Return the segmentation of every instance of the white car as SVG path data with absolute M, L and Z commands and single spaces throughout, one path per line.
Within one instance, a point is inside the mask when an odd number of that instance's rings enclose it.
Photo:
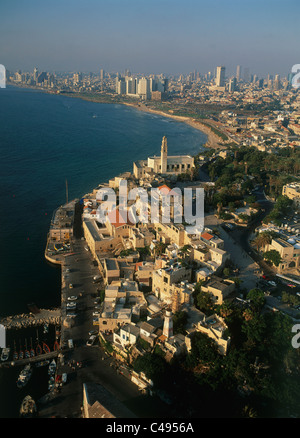
M 93 316 L 100 316 L 100 312 L 93 312 Z
M 71 301 L 77 300 L 77 296 L 71 296 L 67 298 L 70 302 Z
M 96 335 L 92 335 L 86 343 L 87 346 L 92 346 L 95 341 L 97 336 Z
M 73 309 L 76 308 L 76 303 L 72 302 L 68 303 L 67 304 L 67 308 Z

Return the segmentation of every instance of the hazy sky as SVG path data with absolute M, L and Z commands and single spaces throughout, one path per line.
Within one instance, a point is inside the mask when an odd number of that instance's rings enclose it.
M 228 75 L 234 73 L 237 64 L 249 68 L 251 72 L 263 77 L 268 73 L 285 75 L 290 72 L 292 65 L 300 63 L 299 38 L 300 30 L 300 0 L 294 0 L 126 0 L 0 0 L 0 63 L 10 70 L 32 71 L 36 65 L 40 70 L 57 71 L 98 71 L 101 67 L 106 71 L 122 72 L 127 68 L 136 73 L 188 73 L 195 69 L 201 73 L 212 71 L 219 65 L 225 65 Z

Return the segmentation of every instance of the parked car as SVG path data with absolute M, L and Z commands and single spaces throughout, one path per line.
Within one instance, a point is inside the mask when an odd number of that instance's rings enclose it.
M 89 337 L 90 336 L 99 334 L 98 333 L 98 331 L 94 330 L 90 330 L 92 331 L 89 331 L 88 335 L 89 333 Z
M 87 346 L 92 346 L 95 341 L 97 336 L 96 335 L 92 335 L 86 343 Z
M 77 300 L 77 296 L 71 296 L 67 298 L 70 302 L 71 301 Z

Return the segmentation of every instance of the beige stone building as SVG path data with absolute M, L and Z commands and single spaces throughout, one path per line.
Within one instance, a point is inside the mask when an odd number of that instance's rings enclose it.
M 156 174 L 171 175 L 183 173 L 190 171 L 195 167 L 194 163 L 194 159 L 192 156 L 188 155 L 168 156 L 167 138 L 163 137 L 161 148 L 161 152 L 160 156 L 156 156 L 150 157 L 146 160 L 141 160 L 133 163 L 133 172 L 134 176 L 138 179 L 149 178 Z
M 191 280 L 192 270 L 183 266 L 177 262 L 171 266 L 156 270 L 153 274 L 152 285 L 152 290 L 157 297 L 161 300 L 171 305 L 172 303 L 173 285 L 180 283 L 182 281 L 187 280 L 189 283 Z
M 192 330 L 191 333 L 197 331 L 206 335 L 215 341 L 218 347 L 219 351 L 222 355 L 226 355 L 227 352 L 230 345 L 231 338 L 227 335 L 227 326 L 224 321 L 224 319 L 219 316 L 215 314 L 208 317 L 203 314 L 203 318 L 195 324 L 195 330 Z
M 281 259 L 281 261 L 278 267 L 274 266 L 277 268 L 278 272 L 282 272 L 296 270 L 300 268 L 300 242 L 297 242 L 293 239 L 289 239 L 288 241 L 278 238 L 272 239 L 271 244 L 265 246 L 264 251 L 275 250 L 279 252 Z
M 209 293 L 213 298 L 215 302 L 215 304 L 223 304 L 225 298 L 232 293 L 235 289 L 235 284 L 232 280 L 226 279 L 221 278 L 214 275 L 211 278 L 206 284 L 201 286 L 201 291 Z
M 130 324 L 133 318 L 139 319 L 141 315 L 147 308 L 147 302 L 143 293 L 139 291 L 137 283 L 134 281 L 130 281 L 122 279 L 118 281 L 112 281 L 111 284 L 106 287 L 105 292 L 105 296 L 102 309 L 98 321 L 100 331 L 113 331 L 117 328 L 121 327 L 125 324 Z
M 295 208 L 300 208 L 300 182 L 296 182 L 288 184 L 284 186 L 283 185 L 282 194 L 286 196 L 293 201 Z

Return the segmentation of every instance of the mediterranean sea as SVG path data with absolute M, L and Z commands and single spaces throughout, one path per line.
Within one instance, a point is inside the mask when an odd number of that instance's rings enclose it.
M 124 105 L 102 104 L 15 87 L 0 88 L 0 189 L 1 207 L 0 228 L 0 317 L 28 312 L 27 304 L 33 302 L 42 309 L 60 306 L 61 268 L 50 264 L 43 257 L 52 214 L 55 209 L 66 202 L 65 181 L 68 181 L 69 199 L 80 198 L 98 185 L 125 171 L 131 171 L 133 161 L 160 153 L 162 137 L 167 135 L 169 154 L 197 153 L 203 149 L 207 136 L 194 128 L 166 117 L 140 111 Z M 0 418 L 18 417 L 21 400 L 29 392 L 37 400 L 47 393 L 47 367 L 37 368 L 32 379 L 23 391 L 18 390 L 15 383 L 20 371 L 19 366 L 0 370 Z M 36 330 L 27 329 L 26 333 L 17 332 L 9 335 L 19 344 L 26 338 L 35 340 Z M 39 336 L 45 337 L 39 329 Z
M 0 220 L 0 316 L 28 312 L 27 303 L 35 302 L 40 308 L 48 308 L 60 305 L 60 268 L 51 265 L 43 258 L 52 212 L 66 201 L 65 181 L 68 180 L 69 200 L 79 198 L 100 184 L 125 171 L 132 171 L 132 161 L 146 158 L 151 155 L 159 155 L 162 137 L 167 136 L 169 154 L 195 154 L 202 150 L 207 138 L 202 132 L 184 123 L 178 122 L 166 117 L 145 112 L 120 104 L 101 104 L 63 96 L 45 93 L 39 91 L 9 86 L 5 89 L 0 89 L 0 161 L 1 165 L 0 180 L 1 215 Z

